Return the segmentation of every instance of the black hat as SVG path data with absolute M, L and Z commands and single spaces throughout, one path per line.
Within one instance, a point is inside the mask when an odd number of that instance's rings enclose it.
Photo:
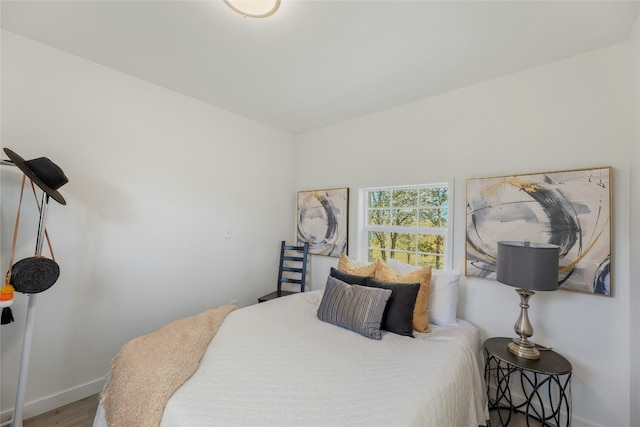
M 68 182 L 68 180 L 61 168 L 46 157 L 42 157 L 30 160 L 25 160 L 17 154 L 8 148 L 4 148 L 4 151 L 18 168 L 37 185 L 45 192 L 55 200 L 61 204 L 66 205 L 65 198 L 56 190 Z

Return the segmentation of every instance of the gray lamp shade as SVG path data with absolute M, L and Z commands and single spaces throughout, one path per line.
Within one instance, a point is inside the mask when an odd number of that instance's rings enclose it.
M 559 253 L 559 246 L 550 244 L 509 241 L 500 241 L 498 245 L 497 274 L 497 281 L 514 287 L 536 291 L 554 291 L 558 289 Z

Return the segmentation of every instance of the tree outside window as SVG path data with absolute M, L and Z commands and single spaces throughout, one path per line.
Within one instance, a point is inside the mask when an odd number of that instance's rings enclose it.
M 449 231 L 449 207 L 448 203 L 449 193 L 449 184 L 435 184 L 429 185 L 367 189 L 364 192 L 366 202 L 365 239 L 369 262 L 380 258 L 386 261 L 392 258 L 412 265 L 423 266 L 429 265 L 442 270 L 446 265 L 446 248 Z

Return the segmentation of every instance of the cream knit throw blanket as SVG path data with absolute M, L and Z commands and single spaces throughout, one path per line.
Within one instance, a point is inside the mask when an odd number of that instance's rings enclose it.
M 123 347 L 113 360 L 109 381 L 102 394 L 102 402 L 108 427 L 159 427 L 166 403 L 173 394 L 195 372 L 208 345 L 226 316 L 238 307 L 232 306 L 223 306 L 191 317 L 173 322 L 150 334 L 133 339 Z

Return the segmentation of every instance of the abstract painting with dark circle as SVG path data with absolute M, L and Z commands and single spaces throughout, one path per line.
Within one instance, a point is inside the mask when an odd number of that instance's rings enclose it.
M 334 257 L 339 257 L 341 253 L 347 251 L 348 227 L 348 207 L 349 197 L 348 188 L 305 191 L 297 192 L 297 243 L 301 245 L 306 241 L 309 245 L 309 253 Z
M 612 296 L 613 284 L 611 278 L 611 246 L 612 208 L 611 167 L 596 168 L 484 178 L 474 178 L 466 180 L 466 275 L 489 279 L 496 279 L 497 241 L 525 241 L 554 244 L 560 246 L 560 266 L 559 277 L 560 289 L 607 296 Z

